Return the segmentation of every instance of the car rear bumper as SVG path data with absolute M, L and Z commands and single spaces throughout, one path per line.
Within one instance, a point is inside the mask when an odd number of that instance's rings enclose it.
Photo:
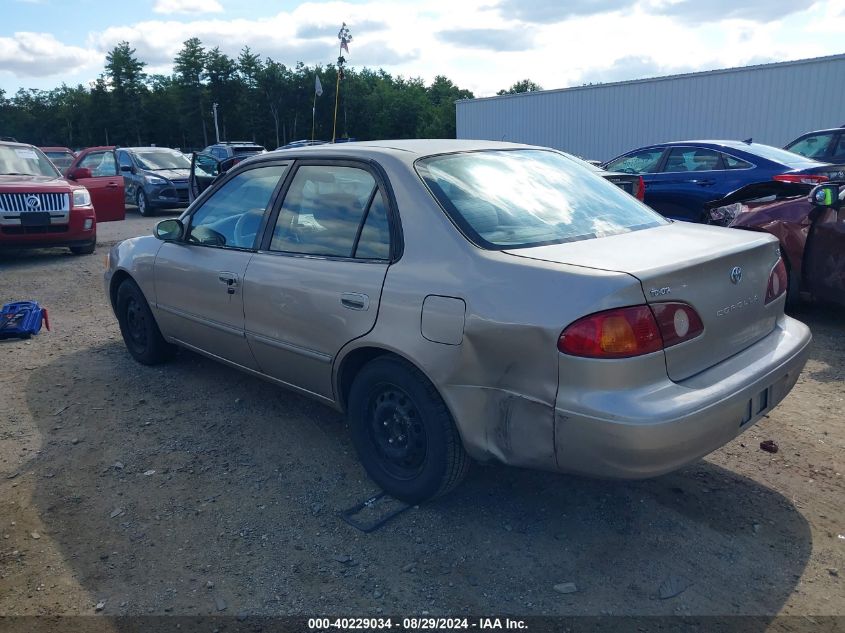
M 20 220 L 9 214 L 4 213 L 3 220 L 0 224 L 0 247 L 17 248 L 31 247 L 35 248 L 59 246 L 86 246 L 96 242 L 96 216 L 93 208 L 74 208 L 69 211 L 65 211 L 67 219 L 59 222 L 53 221 L 48 225 L 35 227 L 21 225 Z M 90 228 L 85 229 L 87 220 Z
M 589 400 L 591 407 L 570 407 L 559 399 L 556 407 L 554 441 L 558 469 L 597 477 L 635 479 L 662 475 L 697 460 L 727 443 L 755 423 L 781 401 L 793 387 L 807 359 L 811 337 L 809 329 L 803 324 L 784 315 L 770 334 L 745 350 L 682 382 L 667 381 Z

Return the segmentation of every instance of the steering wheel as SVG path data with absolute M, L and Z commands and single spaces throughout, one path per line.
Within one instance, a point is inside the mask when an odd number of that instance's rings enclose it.
M 239 218 L 234 228 L 234 239 L 236 247 L 249 248 L 253 246 L 256 235 L 260 226 L 264 211 L 263 209 L 254 209 L 243 213 Z

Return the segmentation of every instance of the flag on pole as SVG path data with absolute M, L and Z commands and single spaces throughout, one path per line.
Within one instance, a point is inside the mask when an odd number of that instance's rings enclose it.
M 315 95 L 318 96 L 322 96 L 323 92 L 323 89 L 318 75 L 315 75 Z
M 338 34 L 338 38 L 340 41 L 340 48 L 344 50 L 349 54 L 348 44 L 352 41 L 352 37 L 350 31 L 345 22 L 344 22 Z

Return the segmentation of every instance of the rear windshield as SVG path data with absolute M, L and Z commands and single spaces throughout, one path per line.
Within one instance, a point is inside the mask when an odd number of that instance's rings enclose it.
M 790 151 L 766 145 L 753 143 L 748 147 L 742 148 L 738 148 L 763 158 L 796 168 L 805 167 L 811 165 L 817 165 L 820 163 L 814 160 Z
M 0 145 L 0 175 L 30 175 L 56 177 L 60 175 L 53 164 L 41 151 L 31 147 L 22 146 Z
M 666 224 L 667 220 L 578 161 L 558 152 L 541 150 L 491 150 L 430 157 L 417 162 L 418 172 L 432 193 L 453 221 L 471 241 L 486 249 L 510 249 L 596 238 Z

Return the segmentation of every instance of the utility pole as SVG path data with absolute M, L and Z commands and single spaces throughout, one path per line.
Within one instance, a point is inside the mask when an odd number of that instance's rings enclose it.
M 218 107 L 218 103 L 214 102 L 212 106 L 213 112 L 216 139 L 216 143 L 219 143 L 220 141 L 218 122 L 218 112 L 217 114 Z

